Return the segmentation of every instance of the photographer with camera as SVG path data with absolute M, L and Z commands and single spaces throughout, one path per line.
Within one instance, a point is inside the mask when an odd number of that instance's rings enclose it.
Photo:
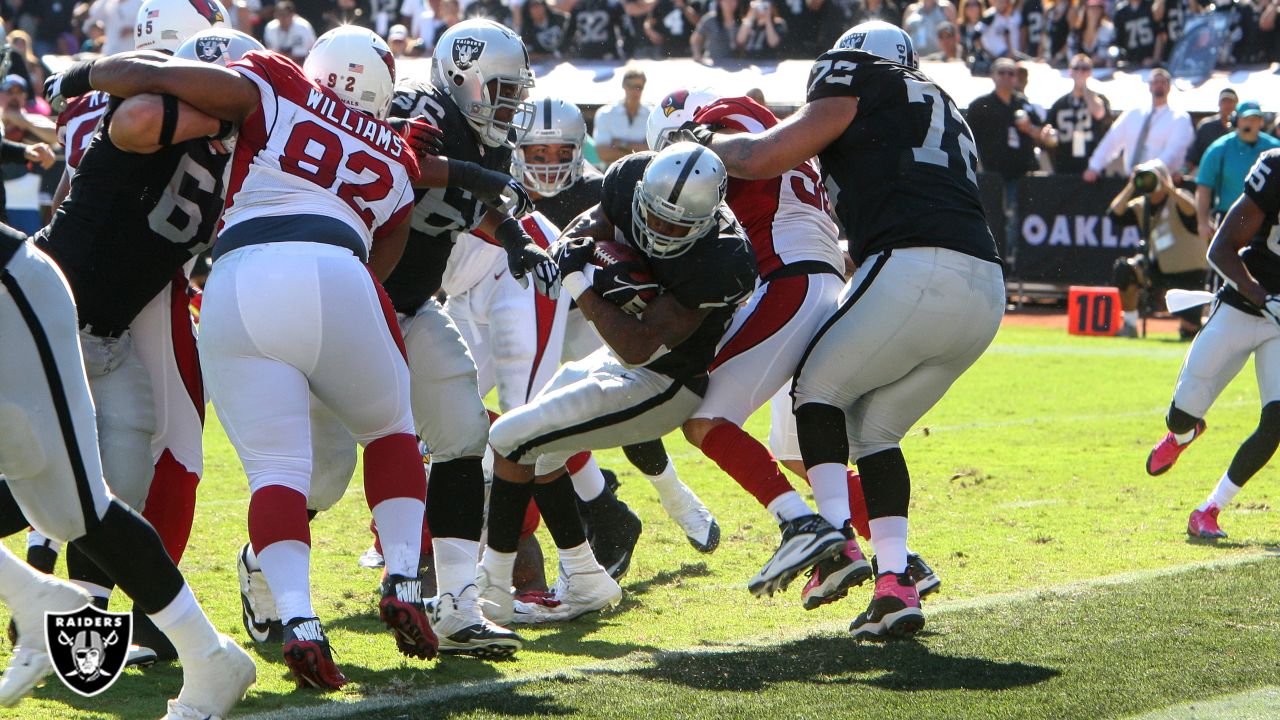
M 781 54 L 783 41 L 788 31 L 786 22 L 781 16 L 773 0 L 751 0 L 748 10 L 740 22 L 736 39 L 736 43 L 742 51 L 744 58 L 757 60 L 778 58 Z
M 1211 239 L 1218 220 L 1223 217 L 1244 190 L 1245 179 L 1257 159 L 1266 151 L 1280 146 L 1280 141 L 1261 130 L 1266 120 L 1258 102 L 1246 101 L 1239 104 L 1230 116 L 1230 127 L 1235 131 L 1224 135 L 1209 145 L 1201 158 L 1196 179 L 1196 198 L 1200 236 L 1206 243 Z
M 1155 299 L 1169 289 L 1202 289 L 1208 265 L 1206 260 L 1207 244 L 1197 233 L 1195 200 L 1190 193 L 1177 187 L 1163 161 L 1157 159 L 1140 164 L 1134 168 L 1126 185 L 1110 204 L 1108 212 L 1121 223 L 1136 225 L 1143 238 L 1143 251 L 1133 257 L 1117 259 L 1114 268 L 1115 285 L 1120 291 L 1124 322 L 1120 336 L 1136 337 L 1140 306 L 1151 307 Z M 1181 338 L 1188 341 L 1199 331 L 1202 310 L 1198 306 L 1179 313 Z

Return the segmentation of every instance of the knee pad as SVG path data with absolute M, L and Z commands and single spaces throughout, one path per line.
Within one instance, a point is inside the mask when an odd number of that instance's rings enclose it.
M 1195 417 L 1178 408 L 1172 402 L 1166 417 L 1166 425 L 1169 430 L 1178 434 L 1189 432 L 1195 428 L 1202 419 Z
M 796 422 L 801 455 L 806 468 L 828 463 L 845 464 L 849 459 L 849 451 L 844 410 L 831 405 L 815 402 L 808 402 L 798 406 L 795 411 Z
M 631 464 L 642 473 L 648 476 L 658 476 L 667 468 L 668 457 L 663 441 L 659 439 L 623 447 L 624 453 Z

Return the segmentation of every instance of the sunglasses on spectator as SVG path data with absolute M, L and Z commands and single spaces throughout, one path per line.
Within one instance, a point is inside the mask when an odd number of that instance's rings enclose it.
M 1070 67 L 1070 71 L 1091 71 L 1092 67 L 1088 65 L 1074 65 Z

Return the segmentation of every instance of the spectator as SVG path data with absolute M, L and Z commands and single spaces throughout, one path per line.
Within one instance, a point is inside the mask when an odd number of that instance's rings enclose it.
M 935 41 L 938 46 L 939 50 L 925 57 L 925 61 L 936 62 L 945 62 L 964 61 L 963 49 L 960 44 L 958 31 L 952 23 L 947 22 L 939 25 L 936 32 Z
M 1040 60 L 1046 58 L 1048 53 L 1048 44 L 1046 40 L 1046 27 L 1047 15 L 1042 0 L 1021 0 L 1020 9 L 1022 16 L 1022 31 L 1021 46 L 1025 55 L 1030 58 Z
M 260 0 L 235 0 L 230 3 L 224 3 L 230 15 L 229 19 L 233 28 L 251 35 L 258 35 L 258 28 L 261 5 Z
M 1045 41 L 1047 45 L 1046 58 L 1053 65 L 1066 65 L 1069 56 L 1067 49 L 1073 27 L 1082 20 L 1083 6 L 1075 4 L 1070 0 L 1052 0 L 1045 12 Z
M 787 34 L 786 21 L 781 17 L 774 0 L 751 0 L 747 11 L 739 25 L 736 38 L 737 45 L 741 48 L 744 57 L 752 59 L 772 59 L 781 56 L 783 40 Z
M 424 42 L 424 52 L 433 52 L 441 36 L 449 29 L 462 20 L 461 11 L 459 0 L 438 0 L 438 12 L 426 23 L 425 30 L 431 34 Z
M 1171 77 L 1167 70 L 1158 68 L 1150 72 L 1149 81 L 1152 103 L 1150 107 L 1130 109 L 1121 114 L 1095 150 L 1083 176 L 1086 182 L 1095 182 L 1104 169 L 1115 159 L 1122 156 L 1124 175 L 1130 174 L 1134 166 L 1150 159 L 1161 159 L 1167 168 L 1181 168 L 1187 151 L 1193 139 L 1194 132 L 1188 113 L 1169 107 L 1168 96 L 1171 86 Z
M 859 4 L 854 6 L 851 19 L 850 26 L 874 20 L 881 20 L 896 25 L 901 25 L 901 16 L 892 5 L 888 4 L 885 0 L 862 0 Z
M 1170 51 L 1183 36 L 1182 28 L 1189 16 L 1202 13 L 1206 10 L 1195 0 L 1155 0 L 1152 7 L 1155 20 L 1164 29 L 1166 37 L 1165 48 Z
M 399 22 L 399 9 L 402 4 L 401 0 L 367 0 L 368 10 L 368 24 L 375 33 L 385 36 L 390 34 L 392 27 L 397 24 L 404 24 Z M 406 24 L 406 39 L 408 39 L 407 28 Z
M 403 25 L 397 24 L 390 27 L 387 36 L 387 42 L 394 58 L 402 58 L 408 55 L 410 46 L 408 29 Z
M 0 84 L 0 102 L 2 106 L 4 133 L 6 139 L 21 142 L 37 142 L 55 146 L 59 144 L 55 122 L 46 115 L 29 112 L 26 108 L 30 95 L 28 83 L 20 76 L 10 74 Z
M 1069 53 L 1073 56 L 1077 54 L 1084 54 L 1090 57 L 1095 67 L 1110 67 L 1115 63 L 1114 48 L 1117 29 L 1106 14 L 1105 0 L 1086 0 L 1085 14 L 1082 23 L 1072 34 L 1068 44 Z
M 1219 113 L 1203 118 L 1196 127 L 1194 140 L 1188 152 L 1186 160 L 1187 174 L 1193 174 L 1198 167 L 1205 150 L 1215 141 L 1231 131 L 1231 118 L 1236 109 L 1238 102 L 1238 96 L 1234 89 L 1226 88 L 1220 91 L 1218 101 Z
M 1280 140 L 1261 131 L 1266 121 L 1260 106 L 1256 101 L 1246 101 L 1238 105 L 1231 121 L 1234 132 L 1220 137 L 1205 150 L 1196 178 L 1196 202 L 1199 234 L 1207 246 L 1219 221 L 1243 192 L 1245 180 L 1258 157 L 1268 150 L 1280 147 Z
M 1128 0 L 1118 5 L 1114 13 L 1114 23 L 1118 33 L 1118 46 L 1125 61 L 1132 66 L 1151 67 L 1158 57 L 1163 57 L 1164 45 L 1166 38 L 1155 17 L 1152 6 L 1152 0 Z
M 1088 160 L 1111 125 L 1111 110 L 1108 98 L 1090 89 L 1087 82 L 1092 76 L 1092 62 L 1086 54 L 1079 54 L 1071 59 L 1070 72 L 1074 89 L 1054 102 L 1048 113 L 1044 146 L 1051 149 L 1054 172 L 1061 174 L 1082 174 L 1088 167 Z
M 955 22 L 957 18 L 956 7 L 948 0 L 922 0 L 909 6 L 904 13 L 903 27 L 911 37 L 917 54 L 921 56 L 931 55 L 939 51 L 941 47 L 938 42 L 938 28 L 943 24 Z
M 648 18 L 644 19 L 644 31 L 649 41 L 658 51 L 658 57 L 690 57 L 690 37 L 700 18 L 698 7 L 689 0 L 658 0 Z
M 103 55 L 110 55 L 134 50 L 134 34 L 138 11 L 142 0 L 95 0 L 89 9 L 89 20 L 102 23 L 102 38 L 101 51 Z
M 841 23 L 832 21 L 841 13 L 829 0 L 772 0 L 776 16 L 781 18 L 786 29 L 781 52 L 773 56 L 811 59 L 831 48 L 840 35 L 848 28 Z M 747 50 L 747 56 L 762 57 Z
M 1016 91 L 1016 68 L 1014 62 L 1005 57 L 994 61 L 992 72 L 994 87 L 993 92 L 975 99 L 968 109 L 967 118 L 975 138 L 979 159 L 983 170 L 998 175 L 1004 184 L 1006 216 L 1007 242 L 1011 244 L 1016 236 L 1016 224 L 1012 213 L 1016 207 L 1017 184 L 1019 179 L 1039 167 L 1035 154 L 1035 144 L 1041 136 L 1043 120 L 1024 95 Z M 1006 258 L 1014 254 L 1011 246 Z
M 48 69 L 32 49 L 33 42 L 31 37 L 27 32 L 20 30 L 14 30 L 8 34 L 8 40 L 11 50 L 21 59 L 26 71 L 26 78 L 30 87 L 43 88 L 44 81 L 48 75 Z M 36 93 L 45 110 L 42 114 L 49 114 L 47 103 Z
M 737 47 L 736 42 L 737 27 L 743 16 L 742 0 L 714 0 L 713 6 L 700 20 L 691 39 L 691 48 L 694 59 L 705 64 L 715 64 L 733 58 L 736 54 Z
M 558 59 L 567 40 L 569 18 L 567 14 L 548 6 L 546 0 L 524 0 L 521 11 L 521 34 L 532 61 L 537 62 L 549 59 Z
M 594 136 L 598 155 L 604 163 L 610 164 L 626 155 L 647 149 L 646 126 L 651 107 L 641 102 L 646 80 L 645 73 L 636 66 L 630 65 L 624 68 L 622 82 L 625 94 L 623 102 L 604 105 L 596 114 L 594 121 Z
M 59 46 L 60 37 L 71 27 L 75 4 L 74 0 L 44 0 L 44 6 L 41 12 L 40 21 L 36 28 L 34 52 L 38 55 L 53 54 L 61 53 Z
M 504 0 L 472 0 L 465 9 L 463 15 L 464 19 L 483 18 L 489 19 L 509 27 L 513 26 L 513 20 L 510 8 Z
M 275 19 L 268 23 L 264 30 L 263 43 L 267 49 L 282 53 L 301 65 L 316 39 L 316 34 L 310 22 L 305 18 L 298 15 L 292 0 L 284 0 L 275 5 Z
M 1124 324 L 1119 335 L 1136 338 L 1141 294 L 1146 290 L 1148 310 L 1153 304 L 1152 297 L 1169 289 L 1198 289 L 1202 287 L 1207 266 L 1207 244 L 1195 234 L 1195 203 L 1190 193 L 1175 186 L 1165 164 L 1157 159 L 1138 165 L 1130 175 L 1129 181 L 1111 203 L 1108 212 L 1124 223 L 1137 226 L 1144 240 L 1142 253 L 1129 258 L 1118 258 L 1114 265 L 1115 285 L 1120 291 Z M 1200 327 L 1202 308 L 1196 307 L 1179 313 L 1182 340 L 1192 339 Z
M 619 0 L 562 0 L 557 6 L 569 13 L 570 25 L 569 56 L 586 59 L 620 59 L 625 57 L 623 48 L 627 29 L 625 10 Z
M 981 43 L 985 51 L 993 58 L 1003 57 L 1012 58 L 1021 54 L 1021 14 L 1011 0 L 994 0 L 994 4 L 982 15 Z
M 985 55 L 981 46 L 982 19 L 984 12 L 983 0 L 963 0 L 959 26 L 961 45 L 966 56 L 973 62 L 978 60 Z

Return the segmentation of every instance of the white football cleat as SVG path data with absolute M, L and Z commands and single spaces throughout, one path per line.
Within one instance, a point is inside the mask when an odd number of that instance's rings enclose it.
M 811 514 L 781 523 L 782 540 L 777 550 L 759 573 L 749 581 L 748 590 L 756 596 L 772 595 L 775 591 L 784 590 L 797 575 L 820 561 L 838 554 L 845 548 L 846 540 L 842 532 L 832 526 L 818 514 Z
M 560 622 L 574 619 L 582 615 L 616 605 L 621 599 L 623 593 L 619 584 L 600 566 L 595 571 L 566 576 L 562 574 L 563 582 L 558 580 L 554 587 L 553 599 L 560 604 L 555 607 L 534 605 L 526 606 L 532 611 L 520 622 L 539 623 Z
M 376 545 L 372 545 L 358 558 L 358 566 L 362 568 L 371 569 L 382 569 L 385 565 L 385 560 L 382 554 L 378 550 Z
M 47 576 L 21 590 L 22 600 L 10 607 L 16 628 L 18 643 L 0 680 L 0 706 L 14 706 L 54 669 L 47 652 L 44 613 L 48 611 L 57 612 L 75 611 L 89 604 L 92 599 L 87 592 L 75 585 L 51 576 Z
M 247 542 L 237 555 L 237 567 L 242 605 L 242 623 L 249 637 L 256 643 L 282 643 L 284 638 L 283 625 L 270 588 L 263 573 L 260 568 L 250 568 L 248 557 L 250 546 Z
M 498 584 L 490 579 L 487 570 L 481 565 L 477 570 L 477 579 L 475 584 L 479 591 L 478 604 L 484 617 L 498 626 L 506 626 L 511 624 L 514 612 L 514 600 L 512 587 Z
M 125 667 L 135 667 L 144 668 L 153 665 L 157 660 L 157 653 L 149 647 L 141 646 L 136 644 L 132 644 L 128 647 L 125 664 Z
M 677 481 L 665 490 L 656 483 L 653 485 L 659 494 L 660 504 L 667 513 L 683 530 L 690 544 L 701 553 L 711 553 L 715 551 L 720 541 L 720 529 L 715 518 L 693 491 L 682 482 Z
M 466 587 L 456 596 L 447 592 L 427 602 L 432 627 L 439 641 L 438 651 L 443 654 L 468 655 L 488 659 L 502 659 L 510 657 L 522 648 L 523 640 L 518 634 L 485 618 L 480 609 L 481 599 L 479 588 L 473 584 Z
M 178 697 L 170 700 L 164 720 L 218 720 L 226 716 L 233 706 L 243 698 L 249 688 L 256 680 L 256 663 L 231 637 L 218 633 L 218 645 L 202 658 L 180 658 L 183 666 L 184 683 Z

